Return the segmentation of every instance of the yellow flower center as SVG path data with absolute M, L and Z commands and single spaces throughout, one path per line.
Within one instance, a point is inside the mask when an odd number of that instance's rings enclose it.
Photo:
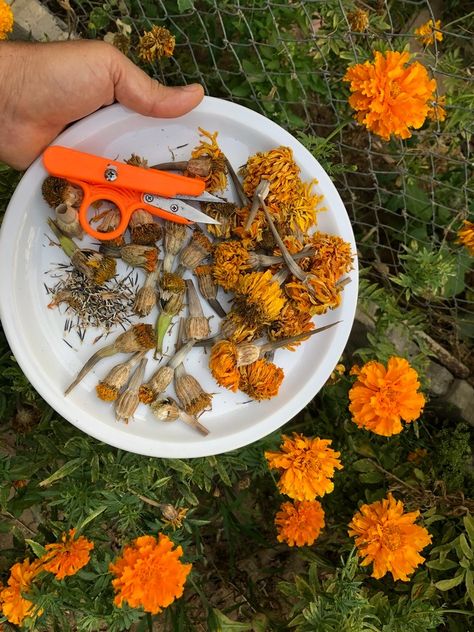
M 383 543 L 386 547 L 392 551 L 398 550 L 402 544 L 402 537 L 399 529 L 396 525 L 392 525 L 388 524 L 382 528 L 382 535 Z

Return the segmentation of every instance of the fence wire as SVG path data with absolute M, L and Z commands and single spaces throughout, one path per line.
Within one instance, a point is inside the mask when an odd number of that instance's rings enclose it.
M 60 2 L 45 2 L 54 13 L 66 20 L 83 37 L 102 38 L 128 30 L 130 45 L 128 55 L 138 63 L 137 46 L 140 36 L 154 25 L 166 26 L 177 38 L 174 56 L 155 65 L 141 65 L 152 75 L 170 85 L 200 81 L 208 94 L 232 100 L 263 113 L 297 136 L 300 132 L 323 138 L 337 131 L 332 141 L 333 178 L 353 222 L 362 263 L 371 278 L 400 295 L 403 307 L 421 306 L 432 330 L 458 350 L 474 336 L 473 273 L 466 250 L 456 242 L 456 232 L 464 219 L 473 220 L 472 140 L 474 95 L 472 65 L 474 18 L 461 0 L 380 0 L 353 2 L 346 0 L 193 0 L 124 0 Z M 446 95 L 447 118 L 414 131 L 411 139 L 384 142 L 353 121 L 347 99 L 350 90 L 342 80 L 348 66 L 371 58 L 374 50 L 402 50 L 407 46 L 437 79 L 439 95 Z M 415 28 L 429 20 L 441 19 L 442 40 L 424 48 L 415 36 Z M 406 274 L 421 286 L 407 299 L 402 286 L 392 280 Z M 448 283 L 435 289 L 445 265 L 450 271 Z M 354 12 L 367 16 L 369 25 L 361 31 Z M 423 266 L 426 257 L 433 280 Z

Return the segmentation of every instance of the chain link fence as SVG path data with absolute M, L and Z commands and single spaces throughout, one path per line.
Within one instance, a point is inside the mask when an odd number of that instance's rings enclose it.
M 300 138 L 331 173 L 352 220 L 365 274 L 395 296 L 402 311 L 420 307 L 431 335 L 440 338 L 460 359 L 469 358 L 469 341 L 474 337 L 473 270 L 467 250 L 457 242 L 457 231 L 465 219 L 473 220 L 472 137 L 474 12 L 469 13 L 465 3 L 457 0 L 378 0 L 354 2 L 346 0 L 176 0 L 135 0 L 81 1 L 53 0 L 45 4 L 82 37 L 119 39 L 132 60 L 140 63 L 136 49 L 141 35 L 155 24 L 168 28 L 177 38 L 174 56 L 152 65 L 142 65 L 146 71 L 168 84 L 201 82 L 209 95 L 229 99 L 261 112 Z M 355 122 L 348 103 L 349 89 L 342 79 L 349 65 L 371 59 L 374 50 L 400 50 L 409 49 L 437 80 L 438 94 L 446 97 L 447 120 L 427 123 L 408 140 L 383 141 Z M 430 20 L 441 20 L 442 40 L 425 47 L 415 37 L 416 27 Z

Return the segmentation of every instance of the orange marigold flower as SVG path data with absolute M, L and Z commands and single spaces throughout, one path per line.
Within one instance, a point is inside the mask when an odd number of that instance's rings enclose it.
M 31 617 L 34 613 L 34 604 L 23 596 L 29 589 L 34 578 L 41 570 L 41 560 L 36 560 L 30 563 L 29 558 L 21 562 L 17 563 L 12 566 L 10 570 L 10 575 L 6 587 L 1 588 L 0 596 L 1 611 L 10 623 L 20 626 L 26 617 Z M 40 615 L 41 611 L 36 614 Z
M 462 228 L 459 229 L 457 234 L 458 238 L 458 243 L 464 245 L 468 251 L 470 255 L 474 256 L 474 223 L 467 220 L 464 220 Z
M 277 319 L 286 301 L 282 291 L 278 283 L 272 280 L 272 274 L 270 270 L 263 272 L 256 272 L 240 275 L 234 289 L 236 310 L 243 314 L 250 325 L 261 326 L 266 324 L 270 324 Z
M 436 86 L 436 81 L 429 78 L 426 68 L 417 61 L 408 65 L 410 55 L 406 52 L 401 53 L 389 51 L 385 53 L 376 52 L 374 61 L 350 66 L 343 79 L 350 82 L 351 95 L 348 102 L 356 111 L 356 120 L 385 140 L 389 140 L 391 135 L 405 139 L 411 136 L 410 128 L 420 129 L 426 119 Z
M 240 377 L 239 388 L 253 399 L 259 401 L 269 399 L 277 395 L 284 376 L 283 370 L 275 364 L 264 359 L 259 359 L 247 365 L 239 367 Z
M 439 121 L 441 124 L 446 118 L 446 112 L 445 108 L 446 102 L 446 98 L 443 94 L 437 101 L 433 101 L 428 112 L 427 117 L 432 121 Z
M 422 393 L 417 392 L 420 386 L 417 372 L 410 366 L 407 360 L 397 357 L 390 357 L 386 368 L 380 363 L 376 361 L 371 361 L 365 364 L 359 372 L 357 380 L 349 391 L 350 404 L 349 409 L 353 416 L 353 420 L 359 427 L 368 429 L 378 435 L 389 436 L 400 433 L 403 429 L 401 421 L 410 422 L 419 418 L 425 403 L 425 399 Z
M 171 57 L 173 54 L 175 46 L 175 38 L 168 29 L 160 26 L 153 26 L 151 31 L 146 31 L 140 38 L 138 48 L 138 54 L 141 60 L 150 63 L 163 57 Z
M 43 569 L 55 574 L 56 579 L 60 580 L 75 574 L 89 562 L 90 558 L 90 552 L 94 547 L 94 543 L 90 541 L 84 536 L 75 537 L 75 529 L 71 529 L 68 534 L 62 533 L 61 542 L 46 545 L 45 547 L 48 552 L 41 559 L 43 563 Z
M 334 487 L 332 480 L 335 470 L 344 468 L 339 460 L 340 453 L 335 451 L 330 447 L 331 440 L 317 438 L 309 438 L 295 432 L 292 438 L 282 435 L 283 443 L 279 452 L 268 451 L 264 453 L 271 469 L 280 469 L 281 477 L 278 483 L 278 487 L 281 492 L 296 500 L 313 500 L 317 497 L 333 491 Z
M 373 562 L 373 570 L 372 577 L 379 579 L 389 571 L 395 580 L 409 581 L 408 577 L 424 559 L 419 552 L 431 542 L 431 536 L 425 528 L 414 524 L 420 512 L 418 511 L 407 513 L 403 512 L 404 507 L 402 501 L 396 501 L 389 492 L 388 498 L 369 504 L 364 504 L 354 516 L 349 526 L 349 536 L 356 536 L 355 542 L 360 554 L 364 559 L 360 565 L 366 566 Z
M 124 549 L 123 555 L 110 565 L 109 570 L 117 577 L 112 582 L 116 595 L 114 602 L 120 608 L 125 600 L 133 608 L 141 607 L 147 612 L 155 614 L 160 612 L 183 594 L 184 584 L 192 566 L 191 564 L 184 564 L 179 560 L 183 553 L 182 547 L 178 546 L 173 550 L 174 543 L 165 535 L 160 533 L 157 538 L 147 535 L 136 538 L 131 544 Z
M 441 27 L 441 20 L 436 20 L 433 26 L 432 18 L 415 30 L 415 34 L 417 38 L 422 44 L 427 45 L 433 44 L 435 40 L 439 41 L 443 41 L 443 33 L 439 30 Z
M 218 342 L 212 347 L 209 361 L 209 365 L 212 375 L 219 385 L 229 389 L 235 392 L 238 390 L 240 379 L 240 373 L 237 367 L 236 359 L 237 357 L 237 346 L 232 342 L 227 340 L 223 340 Z
M 222 242 L 217 245 L 214 251 L 214 256 L 213 275 L 216 282 L 226 290 L 230 290 L 234 288 L 241 274 L 251 268 L 249 261 L 249 253 L 240 241 L 232 240 L 230 241 Z
M 199 127 L 200 134 L 204 137 L 196 148 L 192 151 L 191 158 L 198 158 L 204 156 L 208 156 L 212 158 L 210 174 L 203 179 L 206 183 L 206 190 L 210 192 L 219 191 L 225 189 L 227 185 L 227 169 L 225 161 L 225 156 L 218 146 L 217 141 L 218 132 L 211 133 Z M 207 137 L 208 141 L 205 140 Z
M 8 35 L 13 29 L 14 20 L 13 13 L 9 5 L 4 0 L 0 0 L 0 40 L 6 39 Z
M 325 514 L 319 501 L 315 500 L 313 501 L 304 501 L 286 502 L 281 505 L 280 511 L 276 514 L 275 521 L 278 531 L 277 538 L 279 542 L 285 542 L 290 546 L 297 546 L 312 545 L 319 536 L 321 530 L 325 525 Z

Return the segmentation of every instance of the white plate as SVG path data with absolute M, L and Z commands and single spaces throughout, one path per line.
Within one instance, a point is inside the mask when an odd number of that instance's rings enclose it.
M 38 159 L 24 175 L 9 204 L 0 235 L 0 313 L 5 332 L 15 357 L 28 379 L 45 400 L 61 415 L 86 433 L 108 444 L 143 455 L 184 458 L 217 454 L 249 444 L 282 426 L 301 410 L 323 386 L 343 352 L 354 319 L 358 285 L 357 260 L 351 273 L 352 282 L 345 287 L 341 307 L 315 319 L 317 327 L 342 319 L 339 325 L 306 341 L 294 352 L 278 350 L 274 361 L 285 370 L 285 377 L 278 396 L 266 402 L 250 402 L 244 393 L 234 394 L 217 386 L 207 368 L 207 357 L 201 349 L 193 349 L 186 362 L 187 370 L 198 379 L 206 391 L 215 393 L 212 410 L 200 418 L 211 432 L 206 438 L 181 422 L 167 423 L 155 421 L 148 407 L 140 406 L 134 420 L 127 425 L 114 420 L 112 407 L 95 397 L 95 386 L 112 366 L 127 356 L 120 355 L 102 361 L 65 399 L 63 392 L 94 349 L 90 344 L 96 333 L 89 331 L 82 347 L 69 333 L 68 339 L 79 352 L 70 349 L 62 340 L 65 317 L 59 311 L 47 309 L 49 298 L 42 283 L 51 281 L 45 274 L 52 264 L 67 259 L 58 248 L 49 246 L 46 218 L 51 212 L 41 197 L 41 185 L 47 174 Z M 175 150 L 176 160 L 185 159 L 199 139 L 198 125 L 210 131 L 219 131 L 218 143 L 236 168 L 245 163 L 249 155 L 284 145 L 291 147 L 304 181 L 317 177 L 327 211 L 318 215 L 318 229 L 341 237 L 351 243 L 354 254 L 356 249 L 350 221 L 336 189 L 322 167 L 299 142 L 279 126 L 255 112 L 230 102 L 208 97 L 194 111 L 178 119 L 153 119 L 136 114 L 118 105 L 110 106 L 80 121 L 61 134 L 54 143 L 121 160 L 128 158 L 132 152 L 147 158 L 150 164 L 171 160 L 170 148 L 188 144 L 185 148 Z M 149 359 L 146 377 L 156 368 L 154 361 Z M 172 350 L 173 335 L 167 338 L 167 347 Z M 215 331 L 218 324 L 216 316 L 211 322 Z M 144 321 L 154 323 L 154 313 Z

